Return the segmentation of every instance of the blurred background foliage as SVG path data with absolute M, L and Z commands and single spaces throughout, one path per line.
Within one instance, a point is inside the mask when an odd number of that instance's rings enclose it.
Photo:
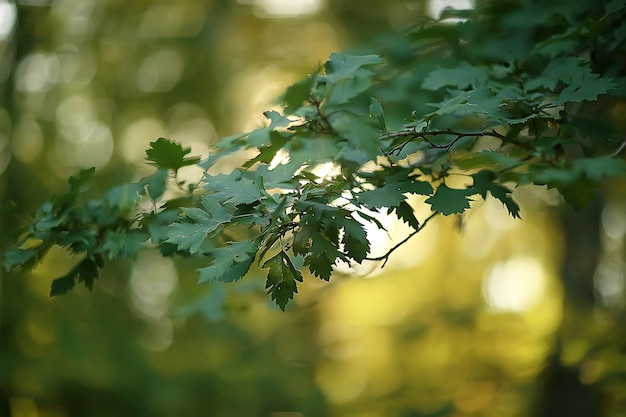
M 462 218 L 440 218 L 394 255 L 384 270 L 369 271 L 368 277 L 337 276 L 331 284 L 307 283 L 287 314 L 270 305 L 263 293 L 262 280 L 247 279 L 233 286 L 197 286 L 194 262 L 176 262 L 146 251 L 135 260 L 108 264 L 92 295 L 81 289 L 61 298 L 49 299 L 50 281 L 70 269 L 73 259 L 55 250 L 32 273 L 3 274 L 0 283 L 0 416 L 27 417 L 100 416 L 404 416 L 626 416 L 626 340 L 624 311 L 624 252 L 626 189 L 617 182 L 585 210 L 577 214 L 561 207 L 555 195 L 537 186 L 517 189 L 524 221 L 514 221 L 493 198 Z M 152 169 L 143 163 L 148 143 L 163 135 L 191 147 L 195 155 L 207 156 L 207 146 L 223 136 L 255 128 L 282 89 L 317 67 L 333 51 L 373 42 L 388 45 L 402 61 L 402 45 L 385 33 L 410 26 L 422 15 L 436 15 L 443 3 L 405 0 L 222 0 L 202 1 L 0 0 L 0 198 L 3 203 L 0 238 L 4 246 L 23 218 L 51 193 L 64 189 L 67 177 L 83 167 L 96 166 L 101 191 L 122 180 L 139 179 Z M 403 225 L 388 220 L 390 233 L 370 237 L 377 248 L 384 248 L 407 233 Z

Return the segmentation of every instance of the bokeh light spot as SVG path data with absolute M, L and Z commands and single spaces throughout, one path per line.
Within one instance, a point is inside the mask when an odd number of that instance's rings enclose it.
M 59 73 L 59 63 L 55 55 L 49 55 L 42 53 L 34 53 L 25 57 L 20 63 L 17 69 L 16 78 L 16 86 L 17 90 L 27 93 L 35 93 L 48 91 L 56 84 Z
M 0 2 L 0 39 L 5 39 L 9 36 L 13 29 L 15 24 L 17 12 L 14 4 L 5 0 Z
M 496 263 L 486 273 L 483 282 L 483 295 L 488 306 L 495 311 L 510 312 L 521 312 L 533 306 L 544 293 L 546 278 L 541 264 L 533 258 L 527 257 L 517 257 L 512 259 Z
M 140 65 L 137 75 L 137 85 L 139 90 L 143 92 L 161 92 L 168 91 L 174 87 L 181 78 L 184 67 L 184 62 L 177 50 L 170 48 L 163 48 L 147 56 Z
M 289 0 L 239 0 L 239 3 L 244 4 L 253 4 L 255 16 L 256 15 L 263 18 L 296 18 L 315 14 L 323 7 L 323 0 L 301 0 L 297 1 Z
M 440 18 L 445 9 L 449 8 L 459 10 L 474 9 L 474 0 L 429 0 L 427 10 L 430 16 L 436 19 Z M 459 19 L 448 19 L 445 21 L 453 22 Z
M 159 319 L 164 317 L 168 310 L 169 302 L 169 298 L 177 287 L 178 277 L 173 262 L 169 259 L 161 257 L 158 253 L 149 252 L 145 252 L 140 254 L 134 266 L 130 282 L 130 301 L 134 311 L 141 317 L 148 319 Z
M 12 148 L 13 153 L 17 160 L 27 164 L 37 161 L 41 156 L 43 149 L 43 135 L 40 126 L 34 118 L 24 115 L 18 123 L 13 133 Z

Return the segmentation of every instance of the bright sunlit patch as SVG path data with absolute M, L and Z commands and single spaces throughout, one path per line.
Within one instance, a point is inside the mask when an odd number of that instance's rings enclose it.
M 474 0 L 429 0 L 427 10 L 430 16 L 436 19 L 439 19 L 446 8 L 461 10 L 474 9 Z M 446 19 L 446 22 L 450 22 L 459 21 L 459 19 Z
M 275 154 L 270 163 L 268 167 L 271 171 L 280 165 L 288 163 L 290 159 L 289 153 L 283 149 L 279 149 Z
M 500 201 L 493 198 L 487 198 L 481 208 L 480 212 L 488 226 L 496 233 L 502 233 L 512 229 L 518 223 L 514 217 L 509 214 Z
M 546 282 L 545 273 L 540 263 L 535 259 L 528 257 L 518 257 L 509 260 L 496 263 L 487 272 L 483 281 L 483 295 L 488 306 L 494 311 L 509 312 L 521 312 L 528 309 L 534 305 L 544 293 Z
M 337 176 L 341 173 L 341 169 L 337 163 L 330 161 L 332 162 L 328 162 L 315 166 L 311 171 L 312 173 L 319 177 L 319 183 L 324 181 L 329 180 Z
M 293 18 L 315 14 L 322 8 L 323 2 L 322 0 L 244 0 L 239 0 L 240 3 L 245 4 L 250 4 L 254 5 L 254 11 L 255 15 L 265 18 Z
M 9 36 L 13 29 L 15 23 L 16 17 L 16 6 L 5 0 L 0 2 L 0 40 L 5 39 Z

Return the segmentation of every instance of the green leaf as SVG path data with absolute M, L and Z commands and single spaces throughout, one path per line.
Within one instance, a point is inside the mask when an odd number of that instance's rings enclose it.
M 211 198 L 223 203 L 229 203 L 234 205 L 241 204 L 251 204 L 260 201 L 262 195 L 261 191 L 265 189 L 263 188 L 262 177 L 258 176 L 253 180 L 242 176 L 241 170 L 234 170 L 229 174 L 220 174 L 216 176 L 207 175 L 205 180 L 206 184 L 204 188 L 212 193 Z
M 333 85 L 333 87 L 327 101 L 327 105 L 337 105 L 346 103 L 360 94 L 368 90 L 372 84 L 371 76 L 358 75 L 353 78 L 343 80 Z
M 363 206 L 373 209 L 388 207 L 398 207 L 406 198 L 402 189 L 393 185 L 386 184 L 385 186 L 372 190 L 367 190 L 356 195 L 358 203 Z
M 555 101 L 556 105 L 564 104 L 568 102 L 575 102 L 596 100 L 598 96 L 607 92 L 617 85 L 609 78 L 602 78 L 596 74 L 585 72 L 580 72 L 575 74 L 574 74 L 569 85 L 563 90 Z
M 265 287 L 270 295 L 272 300 L 284 311 L 286 306 L 293 296 L 297 291 L 297 281 L 303 282 L 302 274 L 296 269 L 287 253 L 281 250 L 281 251 L 262 265 L 263 268 L 269 268 Z
M 518 204 L 514 201 L 510 195 L 512 191 L 508 188 L 502 185 L 494 183 L 496 175 L 493 171 L 487 170 L 482 170 L 472 175 L 473 181 L 473 185 L 468 191 L 480 194 L 486 200 L 487 191 L 495 198 L 501 201 L 507 208 L 509 212 L 515 219 L 520 217 L 519 213 L 520 209 Z
M 110 229 L 106 231 L 103 238 L 103 242 L 100 248 L 102 252 L 108 253 L 108 258 L 111 259 L 117 258 L 121 255 L 127 257 L 133 257 L 141 249 L 145 247 L 144 245 L 150 236 L 146 233 L 139 230 L 127 229 L 123 227 L 119 227 L 113 230 Z
M 465 92 L 454 92 L 451 98 L 439 103 L 429 103 L 427 105 L 438 108 L 433 114 L 440 115 L 451 115 L 457 117 L 461 117 L 479 114 L 483 114 L 492 117 L 499 114 L 502 103 L 488 87 L 481 87 Z
M 330 82 L 335 83 L 347 79 L 356 77 L 358 75 L 369 74 L 369 71 L 363 68 L 366 67 L 382 64 L 382 59 L 377 55 L 364 55 L 360 56 L 337 53 L 332 53 L 329 60 L 324 66 L 326 70 L 326 77 Z
M 75 274 L 69 274 L 62 277 L 53 280 L 51 287 L 50 296 L 62 295 L 70 291 L 74 288 L 76 281 Z
M 528 91 L 532 91 L 542 87 L 546 88 L 550 90 L 555 90 L 559 81 L 566 83 L 569 83 L 573 76 L 580 72 L 590 72 L 590 71 L 585 61 L 580 58 L 572 57 L 568 57 L 561 59 L 551 59 L 540 76 L 531 78 L 525 83 L 525 86 Z
M 333 270 L 334 262 L 328 259 L 328 257 L 323 254 L 309 254 L 305 259 L 305 263 L 309 268 L 310 272 L 314 274 L 317 277 L 326 281 L 329 281 Z
M 56 243 L 61 246 L 66 246 L 70 248 L 72 252 L 77 253 L 85 252 L 90 253 L 94 252 L 98 244 L 98 232 L 94 229 L 84 228 L 86 229 L 75 230 L 71 230 L 71 233 L 62 234 L 58 238 Z
M 103 201 L 110 207 L 118 209 L 122 213 L 127 214 L 131 212 L 140 198 L 139 192 L 141 191 L 141 185 L 135 183 L 134 183 L 117 186 L 108 191 L 103 197 Z
M 317 215 L 319 220 L 323 216 L 328 215 L 332 216 L 338 213 L 338 208 L 331 206 L 327 204 L 323 201 L 316 201 L 312 199 L 305 199 L 311 196 L 305 194 L 301 199 L 297 200 L 295 206 L 297 210 L 304 211 L 309 211 L 313 212 L 316 217 Z M 305 219 L 309 219 L 312 217 L 308 217 Z
M 182 167 L 195 164 L 199 162 L 201 158 L 197 157 L 185 158 L 185 156 L 191 152 L 191 148 L 183 148 L 180 144 L 165 138 L 157 138 L 157 141 L 150 143 L 150 149 L 146 150 L 147 159 L 151 164 L 164 169 L 171 169 L 175 171 Z
M 305 264 L 314 275 L 325 280 L 329 280 L 332 271 L 332 267 L 338 258 L 346 262 L 347 260 L 344 255 L 339 251 L 338 247 L 326 238 L 321 232 L 323 228 L 317 216 L 305 215 L 300 222 L 301 227 L 294 232 L 293 249 L 294 254 L 305 256 Z
M 557 188 L 568 204 L 572 205 L 576 209 L 580 209 L 594 196 L 595 192 L 600 186 L 599 180 L 609 177 L 619 177 L 623 178 L 626 174 L 626 164 L 623 160 L 609 157 L 600 157 L 596 158 L 583 158 L 572 161 L 570 167 L 566 168 L 544 168 L 538 167 L 533 170 L 533 179 L 536 184 L 546 184 L 551 188 Z
M 330 55 L 330 60 L 325 64 L 326 74 L 324 78 L 329 82 L 330 94 L 327 100 L 327 105 L 334 105 L 343 104 L 370 88 L 374 74 L 368 67 L 382 63 L 380 57 L 376 55 L 359 56 L 334 53 Z
M 102 267 L 102 262 L 97 254 L 94 259 L 88 258 L 84 260 L 78 264 L 78 282 L 82 282 L 89 291 L 93 290 L 93 285 L 94 281 L 98 278 L 98 267 Z
M 275 128 L 289 126 L 290 120 L 279 113 L 275 111 L 265 111 L 264 116 L 270 121 L 270 125 L 254 130 L 248 134 L 248 144 L 255 147 L 266 146 L 270 144 L 270 134 Z
M 350 113 L 344 112 L 334 114 L 330 119 L 332 127 L 341 135 L 346 139 L 353 149 L 363 152 L 369 160 L 375 159 L 381 152 L 381 145 L 378 133 L 373 127 L 369 125 L 369 119 L 363 119 Z
M 584 178 L 572 183 L 563 183 L 549 184 L 548 187 L 555 187 L 563 197 L 566 202 L 571 205 L 574 209 L 579 210 L 583 208 L 587 203 L 593 199 L 598 188 L 600 188 L 600 184 L 596 181 Z
M 572 168 L 575 172 L 579 172 L 589 178 L 594 180 L 598 180 L 609 177 L 623 177 L 626 172 L 626 163 L 624 160 L 610 157 L 598 157 L 594 158 L 585 158 L 577 159 L 572 162 Z
M 199 253 L 205 240 L 210 234 L 218 229 L 222 225 L 231 221 L 232 215 L 219 203 L 210 197 L 211 196 L 202 196 L 202 208 L 183 208 L 182 210 L 188 220 L 174 223 L 169 227 L 167 243 L 176 244 L 179 250 L 188 250 L 192 254 Z
M 537 168 L 534 173 L 534 180 L 539 184 L 574 184 L 581 179 L 586 178 L 595 181 L 610 177 L 623 177 L 626 172 L 626 163 L 621 159 L 606 157 L 598 157 L 596 158 L 583 158 L 572 161 L 570 167 L 566 168 Z
M 406 198 L 405 194 L 409 193 L 414 194 L 427 195 L 431 194 L 433 190 L 431 185 L 427 182 L 415 180 L 416 181 L 409 181 L 395 182 L 393 178 L 388 178 L 388 182 L 383 186 L 373 190 L 367 190 L 356 195 L 358 203 L 366 207 L 374 209 L 386 207 L 398 207 Z
M 519 205 L 512 199 L 511 194 L 512 191 L 508 188 L 499 184 L 493 184 L 489 189 L 490 194 L 494 197 L 501 201 L 505 206 L 510 214 L 515 218 L 521 218 L 519 213 L 520 209 Z
M 225 246 L 213 249 L 209 254 L 213 259 L 212 263 L 207 267 L 198 269 L 199 275 L 199 283 L 219 281 L 224 282 L 233 282 L 242 278 L 248 271 L 253 261 L 260 244 L 255 241 L 245 240 L 240 242 L 230 242 Z
M 468 170 L 473 169 L 487 165 L 500 165 L 503 169 L 511 168 L 520 164 L 520 159 L 505 155 L 499 152 L 488 150 L 484 150 L 477 153 L 473 153 L 469 155 L 465 154 L 460 157 L 454 159 L 453 161 L 456 166 L 461 169 Z
M 161 197 L 166 190 L 167 180 L 169 176 L 167 169 L 161 168 L 154 172 L 155 173 L 140 180 L 139 184 L 143 190 L 144 186 L 147 190 L 149 197 L 154 201 Z
M 270 165 L 276 155 L 280 150 L 284 150 L 285 146 L 290 139 L 288 132 L 273 130 L 268 133 L 268 144 L 259 147 L 259 152 L 257 156 L 249 161 L 245 165 L 246 167 L 251 166 L 258 162 Z
M 81 192 L 85 190 L 85 186 L 89 184 L 93 179 L 95 175 L 95 168 L 92 167 L 88 169 L 84 169 L 79 172 L 77 176 L 73 176 L 69 177 L 68 181 L 69 185 L 69 193 L 76 193 Z
M 398 218 L 402 220 L 408 224 L 416 230 L 418 230 L 420 226 L 419 222 L 415 216 L 413 208 L 405 201 L 402 201 L 397 207 L 393 208 Z
M 64 276 L 56 279 L 52 282 L 50 296 L 62 295 L 73 289 L 77 281 L 83 283 L 87 289 L 92 290 L 94 281 L 98 278 L 98 261 L 90 258 L 85 258 Z
M 375 98 L 371 96 L 369 110 L 369 117 L 376 121 L 378 129 L 382 132 L 384 132 L 387 130 L 384 116 L 384 112 L 381 103 Z
M 430 197 L 425 202 L 431 204 L 432 210 L 446 215 L 463 213 L 466 209 L 470 208 L 468 196 L 468 191 L 464 189 L 454 189 L 450 188 L 445 184 L 441 184 L 437 189 L 434 195 Z
M 40 257 L 40 248 L 32 249 L 22 249 L 15 247 L 11 247 L 4 252 L 4 265 L 7 270 L 12 270 L 19 266 L 32 266 Z
M 450 69 L 442 68 L 438 68 L 428 74 L 422 83 L 421 87 L 428 90 L 434 91 L 447 86 L 462 90 L 468 87 L 477 88 L 479 84 L 483 83 L 488 79 L 488 75 L 486 71 L 480 68 L 468 64 L 463 62 Z
M 311 74 L 304 79 L 288 87 L 282 97 L 285 107 L 285 112 L 293 114 L 298 109 L 306 102 L 310 101 L 311 90 L 316 81 L 317 75 L 315 74 Z
M 179 209 L 167 209 L 157 213 L 144 216 L 140 223 L 141 227 L 146 230 L 150 236 L 151 243 L 158 246 L 159 249 L 164 256 L 173 255 L 177 249 L 177 245 L 170 243 L 164 243 L 168 238 L 168 234 L 170 225 L 179 219 Z
M 369 252 L 370 248 L 369 242 L 367 238 L 367 234 L 362 225 L 357 221 L 351 218 L 344 218 L 340 223 L 344 232 L 342 240 L 346 254 L 358 262 L 362 262 Z

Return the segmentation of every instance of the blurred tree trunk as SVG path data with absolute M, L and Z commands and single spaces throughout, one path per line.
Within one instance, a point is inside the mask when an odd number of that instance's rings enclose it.
M 15 385 L 15 370 L 21 361 L 20 349 L 16 342 L 15 332 L 27 311 L 24 307 L 28 302 L 29 295 L 24 281 L 15 274 L 4 273 L 0 285 L 0 416 L 10 416 L 10 399 L 17 393 L 13 392 Z M 14 32 L 3 58 L 9 62 L 1 63 L 11 68 L 8 76 L 1 85 L 0 110 L 4 110 L 8 116 L 11 125 L 15 125 L 20 113 L 15 86 L 16 70 L 20 61 L 27 56 L 37 42 L 38 34 L 44 34 L 46 30 L 48 7 L 31 7 L 18 4 Z M 32 196 L 41 190 L 30 170 L 25 168 L 13 158 L 0 179 L 3 183 L 0 188 L 4 208 L 8 207 L 7 202 L 12 201 L 15 207 L 28 207 L 32 205 Z M 16 221 L 16 213 L 10 213 L 0 216 L 0 247 L 6 247 L 20 223 Z M 11 132 L 7 131 L 7 136 L 11 139 Z
M 598 195 L 591 203 L 578 213 L 570 207 L 565 207 L 561 217 L 564 236 L 564 256 L 562 261 L 561 276 L 564 294 L 563 301 L 563 317 L 561 325 L 556 334 L 552 353 L 548 358 L 538 384 L 538 391 L 535 399 L 534 408 L 530 415 L 540 417 L 566 416 L 571 417 L 596 417 L 608 415 L 605 408 L 600 387 L 596 384 L 584 384 L 581 380 L 581 370 L 580 363 L 575 365 L 564 364 L 562 360 L 565 347 L 574 338 L 585 337 L 585 328 L 583 323 L 589 321 L 597 302 L 594 287 L 594 275 L 601 254 L 600 233 L 600 223 L 604 202 L 602 197 Z

